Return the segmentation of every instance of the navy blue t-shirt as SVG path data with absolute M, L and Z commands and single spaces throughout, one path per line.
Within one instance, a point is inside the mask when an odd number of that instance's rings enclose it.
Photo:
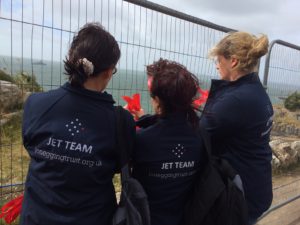
M 28 174 L 25 187 L 24 199 L 20 224 L 25 225 L 80 225 L 84 224 L 93 225 L 107 225 L 111 224 L 112 215 L 116 207 L 116 199 L 112 179 L 117 167 L 116 132 L 116 117 L 114 109 L 112 96 L 106 93 L 100 93 L 80 88 L 74 88 L 67 83 L 62 87 L 56 90 L 31 95 L 27 101 L 24 109 L 23 130 L 23 142 L 31 158 Z M 133 143 L 135 128 L 134 122 L 129 112 L 127 120 L 128 129 L 127 138 L 129 142 Z
M 152 225 L 177 225 L 181 224 L 183 217 L 183 211 L 186 201 L 188 193 L 191 188 L 197 172 L 204 166 L 204 146 L 194 130 L 188 122 L 184 114 L 174 113 L 158 120 L 155 124 L 145 129 L 141 129 L 137 132 L 136 141 L 136 147 L 133 156 L 133 176 L 139 180 L 147 193 L 150 206 L 151 220 Z

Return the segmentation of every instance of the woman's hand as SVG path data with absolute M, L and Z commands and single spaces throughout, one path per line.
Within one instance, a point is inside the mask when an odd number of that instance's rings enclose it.
M 128 106 L 127 103 L 124 107 L 123 105 L 123 108 L 129 111 L 133 116 L 135 120 L 137 120 L 144 115 L 145 115 L 145 113 L 143 109 L 142 108 L 138 111 L 134 110 L 128 110 Z

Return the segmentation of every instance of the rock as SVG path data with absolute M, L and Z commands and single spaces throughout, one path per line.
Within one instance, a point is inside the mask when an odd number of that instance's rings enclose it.
M 271 130 L 272 135 L 289 136 L 295 136 L 300 137 L 300 125 L 298 117 L 299 112 L 292 112 L 288 110 L 282 106 L 276 105 L 278 106 L 273 106 L 274 110 L 274 119 L 272 131 Z
M 289 154 L 288 155 L 289 148 L 290 150 L 290 145 L 288 143 L 282 142 L 284 143 L 280 143 L 274 150 L 276 153 L 276 155 L 280 161 L 282 166 L 285 167 L 289 166 L 290 164 L 290 158 L 291 158 Z
M 22 112 L 20 111 L 16 111 L 18 112 L 8 113 L 9 114 L 4 114 L 0 120 L 0 126 L 1 126 L 8 122 L 16 115 Z
M 278 145 L 284 142 L 282 139 L 275 139 L 273 140 L 269 143 L 271 148 L 272 148 L 272 150 L 276 148 L 277 148 Z
M 10 82 L 0 80 L 0 114 L 1 114 L 14 111 L 23 103 L 23 99 L 22 92 L 18 87 L 18 86 Z
M 292 149 L 298 153 L 298 160 L 300 157 L 300 141 L 294 141 L 293 143 L 292 141 L 291 148 Z
M 291 146 L 291 142 L 288 142 L 281 139 L 277 139 L 270 142 L 270 145 L 272 149 L 274 157 L 276 157 L 272 159 L 272 163 L 274 166 L 280 164 L 280 167 L 287 167 L 294 164 L 298 162 L 298 160 L 299 152 L 293 148 Z M 275 159 L 276 158 L 281 162 L 277 163 L 279 162 Z
M 279 159 L 274 155 L 272 155 L 272 165 L 273 169 L 276 169 L 280 168 L 281 164 Z
M 293 125 L 280 123 L 281 122 L 275 123 L 274 121 L 272 131 L 272 135 L 290 136 L 300 136 L 300 128 Z
M 0 126 L 2 126 L 8 122 L 10 120 L 6 118 L 2 119 L 0 119 Z

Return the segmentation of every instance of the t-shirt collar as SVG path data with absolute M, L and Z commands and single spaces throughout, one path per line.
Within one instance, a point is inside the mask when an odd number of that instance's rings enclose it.
M 102 92 L 99 92 L 90 90 L 80 87 L 74 87 L 68 82 L 67 82 L 61 87 L 64 89 L 73 93 L 85 96 L 92 98 L 96 99 L 94 100 L 99 100 L 109 102 L 113 104 L 116 102 L 113 99 L 112 95 L 108 94 L 106 91 Z

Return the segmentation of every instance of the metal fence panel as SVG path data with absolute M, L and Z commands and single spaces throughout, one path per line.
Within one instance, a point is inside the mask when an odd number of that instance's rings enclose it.
M 289 95 L 296 91 L 300 92 L 300 47 L 290 43 L 280 40 L 275 40 L 270 43 L 270 48 L 268 53 L 266 57 L 264 73 L 264 77 L 263 84 L 267 87 L 267 91 L 273 102 L 274 103 L 279 103 Z
M 207 57 L 209 49 L 222 38 L 225 33 L 232 30 L 158 5 L 147 1 L 95 0 L 5 0 L 0 2 L 0 42 L 1 46 L 0 59 L 0 70 L 11 77 L 22 76 L 34 77 L 44 91 L 50 90 L 58 87 L 65 82 L 63 61 L 67 53 L 68 48 L 74 34 L 87 22 L 100 22 L 108 31 L 114 35 L 120 46 L 122 54 L 118 67 L 118 73 L 113 78 L 108 89 L 119 104 L 124 104 L 120 96 L 140 92 L 142 96 L 142 105 L 147 112 L 151 111 L 146 79 L 145 66 L 160 58 L 167 58 L 181 63 L 198 76 L 204 88 L 209 88 L 211 78 L 218 76 L 212 60 Z M 21 134 L 22 108 L 12 108 L 0 113 L 1 124 L 0 129 L 0 205 L 22 190 L 28 166 L 29 158 L 22 145 Z M 18 84 L 24 98 L 34 89 L 32 82 Z M 4 96 L 6 86 L 1 82 L 0 87 L 0 94 Z M 8 95 L 12 96 L 14 92 L 12 88 Z M 12 122 L 5 122 L 9 117 Z M 11 89 L 15 84 L 11 84 Z

